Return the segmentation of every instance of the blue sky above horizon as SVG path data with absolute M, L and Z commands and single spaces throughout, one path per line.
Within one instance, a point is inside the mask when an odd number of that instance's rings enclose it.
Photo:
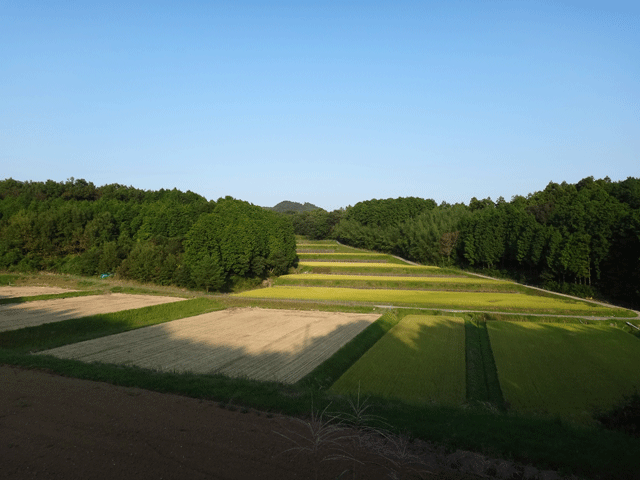
M 415 196 L 454 203 L 476 198 L 523 195 L 543 189 L 550 181 L 574 183 L 587 176 L 619 180 L 640 175 L 640 6 L 631 1 L 357 1 L 349 2 L 241 1 L 35 2 L 3 1 L 0 14 L 0 178 L 37 181 L 82 178 L 97 185 L 116 183 L 152 190 L 179 188 L 214 199 L 228 195 L 259 205 L 272 206 L 284 200 L 309 202 L 331 211 L 367 199 Z

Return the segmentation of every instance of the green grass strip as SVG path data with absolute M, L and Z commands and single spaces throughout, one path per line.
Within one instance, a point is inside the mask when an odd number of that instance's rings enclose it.
M 311 263 L 317 261 L 325 262 L 329 261 L 350 262 L 356 262 L 373 263 L 377 262 L 395 264 L 408 265 L 408 263 L 404 261 L 387 254 L 382 254 L 358 252 L 332 252 L 326 253 L 314 252 L 308 253 L 302 252 L 298 252 L 299 261 Z
M 525 291 L 525 289 L 513 283 L 498 281 L 476 279 L 467 277 L 419 276 L 414 277 L 404 276 L 343 275 L 337 274 L 292 274 L 279 277 L 275 280 L 274 285 L 343 287 L 360 288 L 384 288 L 440 290 L 479 291 L 512 292 Z
M 22 352 L 32 352 L 50 349 L 68 344 L 109 335 L 147 326 L 218 310 L 225 308 L 221 303 L 214 299 L 202 297 L 193 299 L 105 314 L 101 314 L 51 323 L 15 330 L 0 332 L 0 348 L 15 350 Z
M 317 244 L 298 244 L 297 249 L 297 254 L 304 253 L 357 253 L 363 251 L 352 247 L 345 246 L 339 245 Z
M 376 262 L 361 262 L 355 261 L 351 262 L 347 261 L 334 262 L 328 261 L 303 261 L 298 262 L 300 266 L 311 267 L 325 267 L 348 268 L 360 268 L 365 271 L 376 268 L 389 269 L 398 269 L 400 265 L 396 263 Z M 440 270 L 440 267 L 432 266 L 412 265 L 402 264 L 400 269 L 414 272 L 419 271 L 431 271 Z
M 614 316 L 623 317 L 636 314 L 627 310 L 616 308 L 610 308 L 564 297 L 543 297 L 518 293 L 451 292 L 447 291 L 431 291 L 388 289 L 363 289 L 328 287 L 297 287 L 275 286 L 273 287 L 243 292 L 235 295 L 243 297 L 260 298 L 301 299 L 342 302 L 363 302 L 382 305 L 406 305 L 430 308 L 474 310 L 481 311 L 545 313 L 598 316 Z
M 11 274 L 0 274 L 0 286 L 8 286 L 15 285 L 15 284 L 19 277 L 19 275 Z
M 333 384 L 330 390 L 342 394 L 356 394 L 359 390 L 363 394 L 399 400 L 411 404 L 421 404 L 430 403 L 452 405 L 460 405 L 465 401 L 466 377 L 464 345 L 465 341 L 465 333 L 463 320 L 457 317 L 418 315 L 407 315 L 374 345 Z
M 301 261 L 298 268 L 299 273 L 340 274 L 388 275 L 389 276 L 395 276 L 402 275 L 417 276 L 450 275 L 474 277 L 471 275 L 459 270 L 434 266 L 412 265 L 405 265 L 385 263 L 355 262 L 307 262 Z
M 124 366 L 99 363 L 85 363 L 75 360 L 61 359 L 46 355 L 30 355 L 0 348 L 0 364 L 6 364 L 29 368 L 36 368 L 63 375 L 82 379 L 105 382 L 120 386 L 141 388 L 164 393 L 171 393 L 209 400 L 220 401 L 226 408 L 237 409 L 239 405 L 257 408 L 263 411 L 283 412 L 292 415 L 302 415 L 308 412 L 314 398 L 312 392 L 273 382 L 263 382 L 240 378 L 231 378 L 220 375 L 201 375 L 186 373 L 181 374 L 149 370 L 131 366 Z
M 408 283 L 424 284 L 439 283 L 448 283 L 472 284 L 483 285 L 504 285 L 502 284 L 512 285 L 513 283 L 505 281 L 476 278 L 471 278 L 464 276 L 450 276 L 436 275 L 427 277 L 423 276 L 416 277 L 406 276 L 396 276 L 392 277 L 381 275 L 359 275 L 337 274 L 289 274 L 278 277 L 276 281 L 291 280 L 305 280 L 354 281 L 377 281 L 396 282 L 402 285 Z
M 624 395 L 629 395 L 640 388 L 640 341 L 622 330 L 604 325 L 554 324 L 499 322 L 486 322 L 498 372 L 505 399 L 515 411 L 555 415 L 577 422 L 590 422 L 595 409 L 610 409 L 621 400 Z
M 101 290 L 92 290 L 90 291 L 82 291 L 66 292 L 58 294 L 47 294 L 31 296 L 4 298 L 0 299 L 0 305 L 22 303 L 41 300 L 45 300 L 60 299 L 95 295 L 99 295 L 105 292 Z
M 399 319 L 397 312 L 391 311 L 386 313 L 346 344 L 327 360 L 317 367 L 310 373 L 302 379 L 298 381 L 298 385 L 317 387 L 324 389 L 328 388 L 342 375 L 366 352 L 381 338 L 392 328 L 398 323 Z

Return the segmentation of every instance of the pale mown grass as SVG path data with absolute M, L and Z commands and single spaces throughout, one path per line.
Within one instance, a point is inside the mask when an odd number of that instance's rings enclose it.
M 464 402 L 466 397 L 465 336 L 464 324 L 461 318 L 451 317 L 416 315 L 410 315 L 405 317 L 371 348 L 334 383 L 331 390 L 341 394 L 355 394 L 359 390 L 365 395 L 396 399 L 413 404 L 434 403 L 448 405 L 458 405 Z
M 622 397 L 640 389 L 640 343 L 638 339 L 617 328 L 601 325 L 521 323 L 489 321 L 487 327 L 504 397 L 512 409 L 520 412 L 550 414 L 580 422 L 590 421 L 595 408 L 607 409 L 613 407 Z
M 618 308 L 609 308 L 563 297 L 546 297 L 526 295 L 521 293 L 428 291 L 391 289 L 366 289 L 331 287 L 298 287 L 277 286 L 270 288 L 243 292 L 237 295 L 242 297 L 257 298 L 300 299 L 343 302 L 362 302 L 391 305 L 408 305 L 429 308 L 439 308 L 466 310 L 569 314 L 596 316 L 636 316 L 631 312 Z

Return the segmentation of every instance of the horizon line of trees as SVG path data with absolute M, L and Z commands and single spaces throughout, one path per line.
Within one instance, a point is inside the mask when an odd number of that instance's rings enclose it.
M 315 239 L 334 239 L 351 246 L 398 255 L 423 264 L 450 265 L 484 271 L 553 290 L 585 296 L 599 296 L 632 306 L 640 306 L 640 179 L 631 177 L 619 182 L 588 177 L 574 184 L 550 182 L 543 191 L 514 196 L 510 201 L 472 198 L 469 203 L 449 204 L 413 197 L 365 201 L 331 212 L 320 209 L 299 212 L 279 213 L 229 197 L 210 202 L 198 194 L 176 190 L 146 191 L 117 184 L 98 187 L 82 179 L 63 182 L 21 182 L 10 179 L 0 181 L 0 269 L 14 271 L 44 270 L 83 275 L 94 275 L 108 272 L 140 281 L 226 291 L 243 279 L 283 274 L 296 263 L 295 234 Z
M 12 271 L 50 271 L 91 276 L 103 273 L 114 273 L 124 278 L 153 283 L 211 290 L 228 290 L 243 279 L 258 279 L 287 272 L 297 260 L 293 225 L 289 218 L 243 201 L 227 197 L 212 201 L 190 191 L 169 190 L 147 191 L 116 184 L 97 187 L 91 182 L 71 178 L 65 182 L 21 182 L 10 179 L 0 181 L 0 269 Z

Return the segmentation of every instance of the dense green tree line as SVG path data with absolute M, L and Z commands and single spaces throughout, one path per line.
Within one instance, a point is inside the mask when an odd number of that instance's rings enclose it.
M 460 224 L 461 232 L 459 250 L 461 263 L 483 268 L 500 268 L 516 273 L 520 279 L 542 284 L 552 289 L 591 296 L 598 291 L 612 298 L 630 302 L 636 305 L 640 304 L 640 179 L 629 178 L 622 182 L 612 182 L 608 179 L 596 180 L 589 176 L 574 185 L 550 183 L 544 190 L 524 197 L 514 197 L 511 202 L 484 206 Z
M 286 272 L 295 261 L 295 237 L 290 219 L 256 206 L 227 197 L 214 202 L 194 193 L 175 190 L 146 191 L 115 184 L 98 187 L 89 182 L 72 179 L 65 182 L 19 182 L 11 179 L 0 181 L 0 269 L 22 271 L 47 270 L 86 275 L 110 272 L 141 281 L 219 290 L 227 288 L 242 278 L 257 278 Z
M 352 246 L 390 253 L 425 264 L 448 264 L 505 274 L 525 282 L 540 285 L 550 289 L 589 296 L 598 294 L 636 306 L 640 306 L 640 179 L 632 178 L 619 182 L 588 177 L 575 184 L 552 182 L 542 191 L 523 196 L 515 196 L 510 201 L 472 198 L 468 206 L 463 204 L 437 206 L 433 200 L 406 198 L 364 201 L 342 211 L 297 214 L 292 217 L 296 233 L 318 238 L 333 238 Z

